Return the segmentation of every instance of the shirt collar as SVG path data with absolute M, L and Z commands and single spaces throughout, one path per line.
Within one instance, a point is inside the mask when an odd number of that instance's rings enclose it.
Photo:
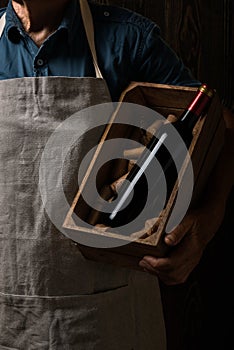
M 12 3 L 13 2 L 9 1 L 6 12 L 6 25 L 5 27 L 6 33 L 9 39 L 14 42 L 19 42 L 20 40 L 20 36 L 23 35 L 23 28 L 21 22 L 17 16 L 13 8 Z
M 81 16 L 78 4 L 78 0 L 70 0 L 70 1 L 66 10 L 63 18 L 57 30 L 58 31 L 62 30 L 66 30 L 67 31 L 69 40 L 71 40 L 73 36 L 74 31 L 74 27 L 76 23 L 80 21 Z M 6 27 L 5 27 L 7 35 L 10 40 L 14 42 L 19 42 L 20 40 L 20 36 L 24 36 L 25 34 L 22 24 L 15 12 L 12 5 L 12 1 L 10 0 L 7 7 L 6 14 Z

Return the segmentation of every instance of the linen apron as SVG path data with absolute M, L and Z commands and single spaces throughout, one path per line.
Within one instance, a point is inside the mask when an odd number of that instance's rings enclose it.
M 110 102 L 110 96 L 97 64 L 93 35 L 92 18 L 86 1 L 80 0 L 81 11 L 96 71 L 96 78 L 76 78 L 56 77 L 20 78 L 0 81 L 0 349 L 17 350 L 123 350 L 165 350 L 165 332 L 159 288 L 157 279 L 145 273 L 138 272 L 86 260 L 80 253 L 76 244 L 58 231 L 48 218 L 42 203 L 38 184 L 40 159 L 47 141 L 58 125 L 74 113 L 95 104 Z M 5 23 L 5 15 L 0 20 L 1 36 Z

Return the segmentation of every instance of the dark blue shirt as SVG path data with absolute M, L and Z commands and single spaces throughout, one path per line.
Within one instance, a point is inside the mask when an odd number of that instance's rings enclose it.
M 156 24 L 142 16 L 125 9 L 109 6 L 90 3 L 94 21 L 96 48 L 100 68 L 110 90 L 113 100 L 118 100 L 121 91 L 132 81 L 141 81 L 177 85 L 195 86 L 199 84 L 185 67 L 181 61 L 160 36 L 160 31 Z M 58 76 L 80 77 L 89 76 L 96 76 L 82 21 L 78 0 L 71 0 L 59 28 L 38 48 L 31 38 L 25 32 L 10 2 L 7 8 L 0 11 L 0 17 L 6 10 L 6 26 L 0 41 L 0 80 L 21 77 Z

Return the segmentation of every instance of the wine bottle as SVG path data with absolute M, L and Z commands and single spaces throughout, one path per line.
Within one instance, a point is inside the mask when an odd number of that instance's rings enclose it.
M 194 99 L 184 111 L 179 118 L 177 122 L 173 123 L 173 125 L 177 130 L 188 148 L 192 140 L 193 136 L 192 132 L 195 125 L 199 118 L 206 113 L 209 106 L 212 98 L 214 94 L 214 90 L 210 88 L 205 84 L 202 84 L 198 89 L 197 93 Z
M 160 163 L 163 170 L 158 179 L 155 179 L 155 183 L 154 187 L 159 183 L 162 177 L 166 178 L 167 190 L 166 201 L 168 200 L 177 178 L 177 170 L 173 159 L 166 147 L 164 145 L 164 141 L 168 136 L 166 124 L 152 137 L 152 138 L 148 144 L 139 159 L 130 172 L 126 179 L 128 182 L 124 183 L 118 194 L 117 203 L 114 209 L 108 219 L 108 225 L 114 227 L 126 224 L 134 218 L 134 215 L 130 214 L 133 208 L 144 206 L 147 199 L 148 188 L 146 178 L 144 174 L 145 170 L 151 166 L 151 161 L 155 156 Z M 181 136 L 188 149 L 193 137 L 193 128 L 200 117 L 207 111 L 214 93 L 213 89 L 209 88 L 206 84 L 202 84 L 198 89 L 196 96 L 173 125 Z M 122 209 L 125 205 L 126 202 L 133 190 L 134 194 L 131 203 L 126 208 Z

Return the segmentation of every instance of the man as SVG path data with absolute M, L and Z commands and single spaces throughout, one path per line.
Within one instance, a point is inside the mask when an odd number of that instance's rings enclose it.
M 89 102 L 83 104 L 81 91 L 86 81 L 68 80 L 62 77 L 95 77 L 95 70 L 82 19 L 79 2 L 75 0 L 11 0 L 6 11 L 6 21 L 0 41 L 0 71 L 3 119 L 4 132 L 2 146 L 5 151 L 2 162 L 8 162 L 0 188 L 9 202 L 9 207 L 5 208 L 6 202 L 1 205 L 3 234 L 1 253 L 2 262 L 4 266 L 1 281 L 1 328 L 0 342 L 2 346 L 23 349 L 102 349 L 154 349 L 157 342 L 160 350 L 166 345 L 159 333 L 163 333 L 162 324 L 151 310 L 156 301 L 154 297 L 154 277 L 138 274 L 129 276 L 129 272 L 85 261 L 78 253 L 76 247 L 57 233 L 45 217 L 37 190 L 37 162 L 50 131 L 57 125 L 51 125 L 51 118 L 60 109 L 67 116 L 75 111 L 74 101 L 77 93 L 80 97 L 80 109 L 85 108 L 89 104 L 108 101 L 108 92 L 100 82 L 87 80 L 86 93 L 93 87 L 95 91 L 88 95 Z M 90 4 L 94 22 L 95 40 L 99 66 L 114 101 L 118 100 L 121 92 L 132 80 L 181 85 L 198 86 L 197 82 L 161 38 L 157 26 L 150 21 L 127 10 Z M 180 225 L 166 239 L 166 243 L 175 247 L 171 256 L 161 259 L 146 257 L 140 262 L 140 266 L 157 275 L 167 284 L 182 283 L 199 261 L 205 246 L 218 229 L 225 209 L 225 202 L 234 178 L 227 153 L 224 149 L 206 195 L 202 208 L 188 214 Z M 222 188 L 218 181 L 222 167 L 229 176 Z M 228 134 L 232 127 L 231 118 L 227 117 Z M 212 224 L 207 229 L 206 222 L 212 217 Z M 58 75 L 61 79 L 46 79 Z M 152 326 L 145 327 L 144 322 L 148 324 L 150 319 Z M 140 300 L 146 293 L 149 299 Z M 55 110 L 49 110 L 52 103 Z M 129 304 L 132 298 L 136 304 Z M 11 105 L 5 100 L 12 99 Z M 18 175 L 10 180 L 13 173 Z M 23 77 L 32 77 L 28 81 Z M 74 84 L 74 90 L 68 84 Z M 130 280 L 134 282 L 130 288 Z

